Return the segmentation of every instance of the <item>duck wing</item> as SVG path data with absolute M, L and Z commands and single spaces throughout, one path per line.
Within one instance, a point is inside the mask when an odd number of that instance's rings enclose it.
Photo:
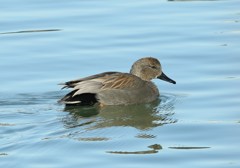
M 126 73 L 114 72 L 104 72 L 104 73 L 93 75 L 88 77 L 70 81 L 63 83 L 64 87 L 62 88 L 73 88 L 73 91 L 72 91 L 63 97 L 59 102 L 67 104 L 88 104 L 88 100 L 91 100 L 89 104 L 97 103 L 98 93 L 107 90 L 115 90 L 130 89 L 128 90 L 135 89 L 141 87 L 142 82 L 138 82 L 138 80 L 142 80 L 141 79 L 134 75 Z
M 120 73 L 118 72 L 105 72 L 98 74 L 89 76 L 87 77 L 74 80 L 69 81 L 62 83 L 58 84 L 60 85 L 64 85 L 62 88 L 62 89 L 67 88 L 73 88 L 81 82 L 85 81 L 99 78 L 106 77 L 110 75 Z

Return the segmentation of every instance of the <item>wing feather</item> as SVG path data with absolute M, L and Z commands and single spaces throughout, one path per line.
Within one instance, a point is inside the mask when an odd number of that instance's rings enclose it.
M 144 82 L 138 77 L 134 75 L 128 73 L 110 72 L 106 72 L 104 73 L 103 73 L 76 80 L 71 81 L 64 83 L 64 88 L 73 88 L 73 90 L 60 100 L 60 102 L 64 102 L 65 104 L 69 103 L 67 104 L 73 103 L 71 104 L 80 103 L 76 99 L 80 96 L 82 99 L 82 95 L 87 94 L 92 94 L 96 95 L 96 99 L 98 99 L 98 94 L 103 91 L 109 91 L 118 89 L 121 90 L 132 90 L 137 89 L 141 87 L 143 87 Z
M 119 72 L 105 72 L 103 73 L 102 73 L 90 76 L 83 78 L 78 79 L 69 81 L 67 82 L 61 83 L 58 85 L 64 85 L 62 88 L 62 89 L 67 88 L 73 88 L 80 83 L 84 81 L 92 80 L 92 79 L 96 80 L 96 79 L 104 77 L 108 77 L 108 76 Z
M 142 82 L 138 81 L 141 80 L 141 79 L 136 76 L 130 74 L 124 73 L 120 73 L 122 74 L 117 74 L 111 78 L 106 80 L 106 81 L 103 82 L 103 88 L 101 89 L 131 89 L 140 87 L 141 84 L 142 86 Z

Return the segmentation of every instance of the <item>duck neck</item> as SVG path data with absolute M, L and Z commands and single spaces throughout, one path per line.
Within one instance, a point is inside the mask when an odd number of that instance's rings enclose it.
M 135 69 L 134 66 L 133 66 L 130 71 L 130 74 L 134 75 L 140 78 L 145 81 L 149 81 L 152 79 L 149 79 L 149 77 L 140 71 Z

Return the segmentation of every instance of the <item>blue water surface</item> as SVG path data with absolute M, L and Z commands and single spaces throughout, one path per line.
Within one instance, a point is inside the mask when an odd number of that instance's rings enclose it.
M 169 168 L 173 167 L 184 168 L 188 167 L 205 168 L 240 168 L 240 162 L 240 62 L 240 0 L 234 0 L 134 0 L 130 1 L 84 0 L 53 1 L 45 0 L 1 0 L 0 11 L 0 77 L 1 81 L 0 94 L 0 167 L 19 168 L 60 168 L 85 166 L 89 167 L 142 168 L 160 167 Z M 125 106 L 107 106 L 103 108 L 82 107 L 78 108 L 67 108 L 56 102 L 69 91 L 60 89 L 58 83 L 106 71 L 119 71 L 128 72 L 133 62 L 144 56 L 152 56 L 157 58 L 161 61 L 165 74 L 178 82 L 175 86 L 158 80 L 154 80 L 161 93 L 159 100 L 148 104 Z

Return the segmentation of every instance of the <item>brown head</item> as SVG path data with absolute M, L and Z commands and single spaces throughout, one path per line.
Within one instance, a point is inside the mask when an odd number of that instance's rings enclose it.
M 169 78 L 162 72 L 162 68 L 160 63 L 158 59 L 151 57 L 146 57 L 138 60 L 133 64 L 131 68 L 130 73 L 139 77 L 143 80 L 148 81 L 149 81 L 156 78 L 164 80 L 171 83 L 175 84 L 177 83 L 173 80 Z

